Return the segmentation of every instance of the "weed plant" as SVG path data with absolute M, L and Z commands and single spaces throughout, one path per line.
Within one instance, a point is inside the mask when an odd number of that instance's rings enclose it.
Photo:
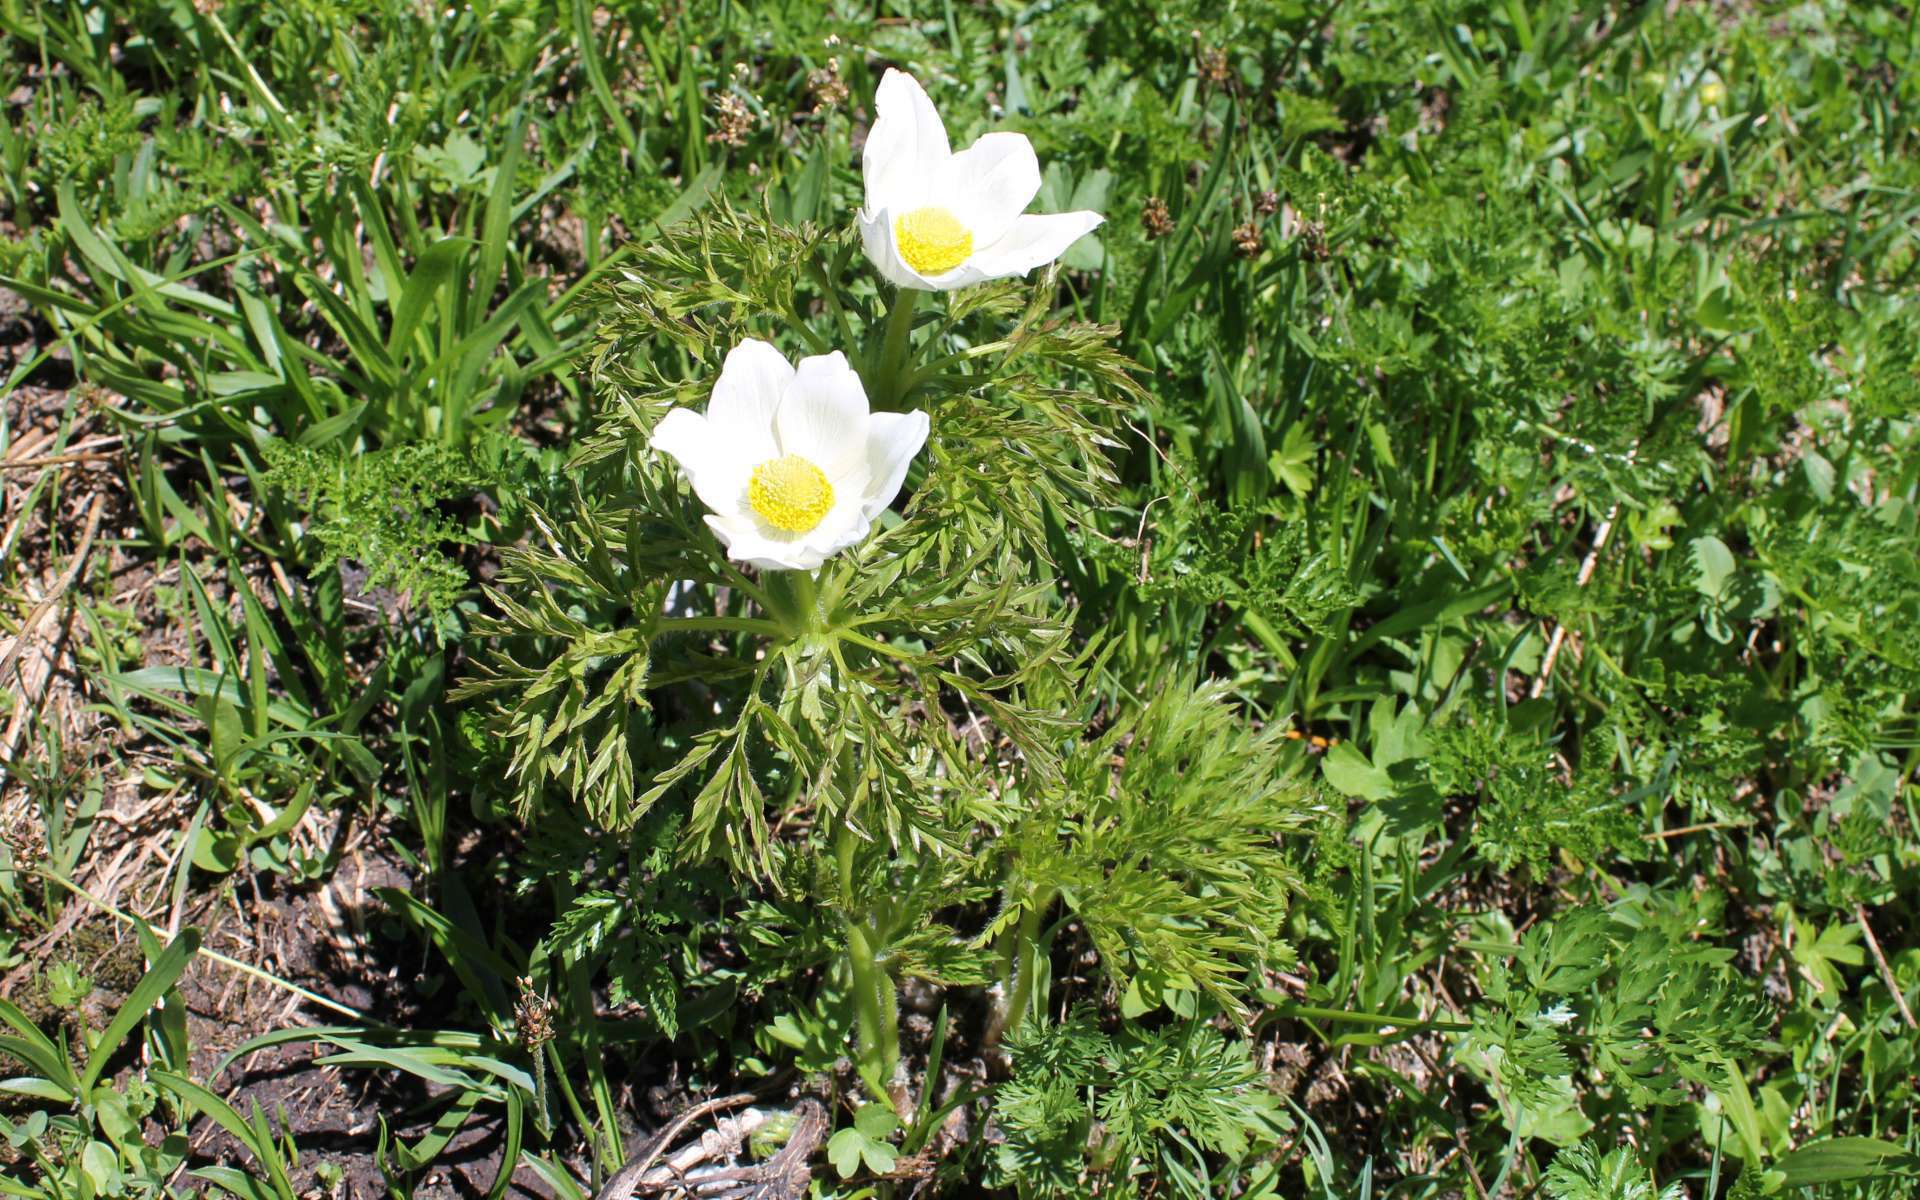
M 1679 5 L 1520 0 L 1172 3 L 482 3 L 0 0 L 2 312 L 6 740 L 0 820 L 0 1193 L 38 1200 L 223 1193 L 249 1200 L 527 1190 L 558 1196 L 1440 1197 L 1659 1200 L 1797 1195 L 1892 1200 L 1918 1188 L 1920 756 L 1920 306 L 1915 303 L 1920 24 L 1891 2 Z M 273 1055 L 365 1096 L 344 1136 L 249 1072 Z M 1036 227 L 978 217 L 1032 157 Z M 936 177 L 928 112 L 981 155 Z M 269 955 L 270 916 L 309 949 Z

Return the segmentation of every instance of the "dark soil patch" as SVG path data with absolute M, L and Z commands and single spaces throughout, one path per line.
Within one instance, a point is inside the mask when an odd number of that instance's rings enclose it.
M 354 1025 L 340 1014 L 265 981 L 203 959 L 182 983 L 195 1049 L 194 1072 L 245 1114 L 255 1103 L 303 1147 L 297 1186 L 318 1187 L 312 1170 L 324 1162 L 343 1172 L 343 1198 L 384 1196 L 387 1184 L 376 1158 L 385 1114 L 390 1138 L 411 1142 L 427 1132 L 450 1092 L 403 1072 L 321 1063 L 340 1048 L 324 1041 L 274 1045 L 250 1052 L 210 1079 L 227 1055 L 263 1033 L 306 1027 Z M 383 831 L 369 829 L 353 835 L 328 883 L 280 890 L 271 878 L 255 877 L 228 891 L 228 903 L 208 926 L 206 947 L 245 961 L 360 1012 L 368 1025 L 419 1030 L 442 1027 L 450 1014 L 418 990 L 421 981 L 441 969 L 393 925 L 374 888 L 411 889 L 415 883 L 406 863 L 390 849 Z M 414 1181 L 414 1195 L 484 1197 L 499 1169 L 505 1138 L 503 1111 L 486 1120 L 483 1110 L 457 1134 L 429 1173 Z M 209 1126 L 195 1148 L 204 1161 L 243 1161 L 246 1152 L 225 1132 Z M 530 1173 L 522 1171 L 509 1195 L 548 1196 Z

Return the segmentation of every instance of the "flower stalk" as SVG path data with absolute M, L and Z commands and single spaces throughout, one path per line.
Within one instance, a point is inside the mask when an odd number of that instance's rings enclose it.
M 910 288 L 898 288 L 887 317 L 879 362 L 873 373 L 872 388 L 876 401 L 884 406 L 893 407 L 902 399 L 914 381 L 910 379 L 911 355 L 911 333 L 919 292 Z
M 1044 967 L 1053 929 L 1042 930 L 1041 922 L 1057 894 L 1056 888 L 1040 887 L 1030 895 L 1017 923 L 1005 936 L 1001 963 L 1002 981 L 996 992 L 1000 1009 L 992 1015 L 986 1042 L 995 1046 L 1006 1034 L 1018 1032 L 1033 1004 L 1039 976 Z
M 881 960 L 885 938 L 880 927 L 854 908 L 856 835 L 844 818 L 835 834 L 835 850 L 841 887 L 849 970 L 856 1029 L 856 1060 L 860 1075 L 877 1101 L 894 1108 L 897 1099 L 890 1090 L 900 1063 L 898 1005 L 896 984 Z
M 822 626 L 815 572 L 806 570 L 768 571 L 762 578 L 772 627 L 790 640 L 799 640 L 819 630 Z
M 846 927 L 856 1017 L 858 1062 L 860 1073 L 877 1100 L 892 1106 L 895 1100 L 889 1088 L 899 1065 L 898 998 L 892 975 L 879 963 L 874 930 L 857 920 L 848 920 Z

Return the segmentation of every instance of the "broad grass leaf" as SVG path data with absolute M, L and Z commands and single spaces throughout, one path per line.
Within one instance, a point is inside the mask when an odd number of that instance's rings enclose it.
M 1839 1137 L 1804 1145 L 1781 1157 L 1773 1166 L 1785 1187 L 1801 1187 L 1863 1179 L 1883 1179 L 1892 1174 L 1911 1176 L 1920 1173 L 1920 1158 L 1893 1143 L 1865 1137 Z

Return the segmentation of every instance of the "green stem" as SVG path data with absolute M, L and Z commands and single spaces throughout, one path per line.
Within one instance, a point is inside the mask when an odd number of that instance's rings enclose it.
M 814 571 L 795 571 L 791 572 L 794 589 L 802 614 L 809 629 L 819 627 L 819 612 L 817 580 Z
M 899 1060 L 898 1013 L 897 995 L 890 974 L 878 963 L 873 932 L 864 923 L 850 919 L 846 924 L 858 1036 L 858 1055 L 862 1076 L 877 1100 L 891 1107 L 894 1099 L 886 1089 L 894 1077 Z
M 1011 976 L 1006 1013 L 1000 1034 L 1014 1033 L 1020 1029 L 1032 1004 L 1040 960 L 1049 937 L 1041 934 L 1040 923 L 1056 894 L 1050 887 L 1040 890 L 1032 897 L 1015 928 L 1004 968 Z
M 1038 931 L 1038 915 L 1036 910 L 1029 908 L 1020 920 L 1015 946 L 1014 982 L 1009 1001 L 1008 1031 L 1017 1033 L 1022 1025 L 1032 997 L 1034 980 L 1033 958 L 1035 953 L 1034 939 Z
M 887 318 L 880 360 L 870 384 L 870 401 L 876 409 L 893 410 L 904 398 L 911 381 L 907 378 L 911 355 L 911 330 L 919 293 L 917 289 L 899 288 L 896 293 Z
M 732 631 L 773 635 L 778 635 L 786 632 L 785 627 L 778 622 L 744 617 L 691 617 L 687 618 L 662 618 L 656 627 L 657 632 L 666 633 L 708 631 Z
M 814 575 L 809 570 L 767 571 L 762 578 L 764 589 L 764 603 L 778 631 L 794 639 L 801 638 L 819 628 L 818 599 Z
M 850 346 L 856 343 L 847 313 L 839 298 L 839 290 L 830 279 L 825 268 L 817 261 L 811 265 L 811 273 L 820 286 L 822 295 L 840 333 L 842 344 Z
M 1377 1014 L 1287 1003 L 1275 1003 L 1270 1010 L 1274 1015 L 1283 1017 L 1364 1025 L 1381 1028 L 1389 1027 L 1411 1031 L 1430 1030 L 1448 1032 L 1466 1032 L 1473 1028 L 1472 1023 L 1455 1021 L 1426 1019 L 1411 1015 L 1399 1017 L 1388 1014 Z
M 556 1042 L 548 1042 L 543 1051 L 550 1066 L 549 1078 L 558 1084 L 562 1096 L 580 1129 L 589 1131 L 595 1127 L 583 1108 L 571 1083 Z
M 903 394 L 909 393 L 926 380 L 942 373 L 951 367 L 965 364 L 982 357 L 1007 351 L 1016 345 L 1011 339 L 977 345 L 946 355 L 925 364 L 909 375 Z
M 830 348 L 828 341 L 806 324 L 804 316 L 796 309 L 784 314 L 789 325 L 808 345 L 810 349 L 816 353 L 827 353 Z
M 881 655 L 910 662 L 920 659 L 921 655 L 878 641 L 847 628 L 841 628 L 838 635 L 840 639 L 863 647 Z
M 857 850 L 854 831 L 843 819 L 835 834 L 835 850 L 840 884 L 856 1023 L 857 1057 L 860 1073 L 877 1100 L 892 1107 L 895 1101 L 886 1088 L 892 1083 L 899 1061 L 898 1002 L 893 980 L 878 960 L 879 931 L 854 912 L 854 860 Z
M 572 1010 L 572 1033 L 576 1037 L 586 1078 L 586 1089 L 599 1119 L 597 1123 L 584 1126 L 594 1151 L 606 1172 L 616 1171 L 622 1161 L 621 1129 L 602 1051 L 603 1033 L 600 1019 L 594 1007 L 590 976 L 584 961 L 567 965 L 562 977 L 567 1001 Z M 556 912 L 565 912 L 574 900 L 574 888 L 568 880 L 561 878 L 554 882 Z

